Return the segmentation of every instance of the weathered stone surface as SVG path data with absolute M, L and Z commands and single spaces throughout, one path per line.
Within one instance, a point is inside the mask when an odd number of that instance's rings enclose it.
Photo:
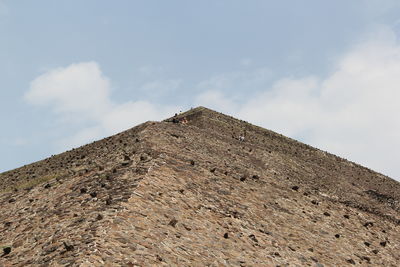
M 383 266 L 399 266 L 400 185 L 393 180 L 358 165 L 269 131 L 204 108 L 197 108 L 179 116 L 187 118 L 188 124 L 165 122 L 148 122 L 114 136 L 15 170 L 0 174 L 0 201 L 5 204 L 0 207 L 0 246 L 12 249 L 0 258 L 0 266 L 350 266 L 354 265 Z M 245 131 L 245 141 L 237 140 Z

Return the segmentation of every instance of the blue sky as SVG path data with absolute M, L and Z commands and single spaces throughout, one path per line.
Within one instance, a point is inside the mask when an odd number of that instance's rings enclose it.
M 0 171 L 6 171 L 126 129 L 147 120 L 160 120 L 180 110 L 202 105 L 218 110 L 281 133 L 362 164 L 394 178 L 400 178 L 400 168 L 397 160 L 400 156 L 400 125 L 398 101 L 400 97 L 400 51 L 399 36 L 400 2 L 392 0 L 323 1 L 319 0 L 293 1 L 239 1 L 235 0 L 173 1 L 100 1 L 48 1 L 0 0 Z

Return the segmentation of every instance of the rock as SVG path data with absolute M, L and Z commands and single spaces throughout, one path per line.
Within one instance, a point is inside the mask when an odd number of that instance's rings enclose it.
M 315 200 L 312 200 L 311 203 L 315 205 L 319 205 L 319 202 Z
M 349 264 L 355 265 L 356 264 L 354 260 L 352 259 L 347 259 L 346 262 L 351 263 Z
M 127 166 L 132 162 L 128 161 L 125 161 L 121 163 L 121 166 L 125 167 L 126 166 Z
M 85 194 L 83 193 L 87 193 L 87 189 L 85 188 L 81 188 L 80 191 L 80 193 Z
M 299 190 L 299 186 L 293 186 L 291 189 L 295 191 L 298 191 Z
M 229 238 L 229 234 L 227 233 L 225 233 L 224 236 L 225 239 L 228 239 Z
M 175 227 L 178 221 L 178 219 L 177 221 L 174 217 L 169 223 L 168 225 L 171 225 L 169 226 Z
M 162 257 L 158 255 L 156 255 L 157 260 L 161 262 L 163 261 Z
M 90 196 L 93 198 L 97 197 L 97 193 L 96 192 L 92 192 L 91 191 Z
M 50 245 L 43 248 L 43 254 L 47 255 L 52 253 L 57 250 L 58 246 L 54 245 Z
M 323 213 L 324 216 L 329 216 L 327 217 L 331 216 L 330 213 L 326 212 Z
M 24 242 L 23 243 L 23 239 L 19 239 L 19 240 L 14 241 L 12 245 L 13 248 L 17 248 L 21 246 Z
M 367 256 L 363 256 L 362 259 L 368 262 L 369 264 L 371 260 L 368 256 Z
M 364 225 L 364 227 L 368 228 L 369 226 L 373 226 L 374 225 L 373 222 L 366 222 Z
M 252 241 L 257 242 L 258 242 L 258 241 L 254 234 L 250 234 L 252 235 L 249 235 L 249 237 Z
M 74 250 L 74 246 L 70 243 L 68 241 L 64 241 L 63 243 L 64 247 L 66 250 L 66 251 L 70 251 Z
M 387 243 L 386 241 L 382 241 L 381 243 L 380 241 L 380 245 L 383 247 L 386 247 Z
M 182 224 L 187 231 L 191 231 L 192 229 L 188 226 L 184 224 Z
M 4 247 L 3 250 L 3 255 L 7 255 L 10 254 L 12 249 L 10 248 L 12 247 L 6 246 L 8 247 Z

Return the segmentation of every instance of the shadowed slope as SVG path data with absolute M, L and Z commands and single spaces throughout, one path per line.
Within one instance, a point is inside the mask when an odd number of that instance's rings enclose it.
M 304 266 L 368 264 L 379 266 L 395 266 L 398 260 L 400 186 L 397 182 L 360 166 L 275 133 L 219 113 L 200 107 L 179 115 L 188 119 L 188 124 L 170 123 L 171 119 L 161 122 L 149 122 L 117 135 L 31 165 L 1 175 L 1 195 L 0 236 L 4 246 L 11 246 L 11 253 L 0 258 L 2 265 L 50 264 L 94 266 L 110 265 L 133 266 L 163 265 L 168 266 L 273 266 L 286 264 Z M 238 135 L 245 135 L 245 142 L 238 141 Z

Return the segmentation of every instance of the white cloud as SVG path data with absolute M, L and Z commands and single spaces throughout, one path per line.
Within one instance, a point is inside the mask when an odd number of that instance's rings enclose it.
M 232 96 L 217 90 L 212 90 L 198 98 L 199 104 L 225 110 L 238 117 L 295 138 L 301 138 L 310 144 L 340 155 L 400 179 L 400 167 L 397 161 L 400 157 L 400 121 L 399 117 L 400 111 L 400 46 L 392 32 L 386 29 L 380 31 L 369 40 L 354 47 L 338 61 L 336 70 L 324 79 L 313 77 L 304 77 L 299 79 L 287 78 L 276 81 L 271 87 L 265 82 L 263 90 L 246 101 L 236 101 Z M 210 89 L 218 88 L 218 80 L 215 87 L 210 85 Z M 230 84 L 229 80 L 223 83 Z
M 156 120 L 174 113 L 180 108 L 163 105 L 155 105 L 145 101 L 128 102 L 120 104 L 112 101 L 111 96 L 112 89 L 110 80 L 102 74 L 100 67 L 96 62 L 84 62 L 70 65 L 66 67 L 50 70 L 36 78 L 31 83 L 30 88 L 25 95 L 25 99 L 30 103 L 39 106 L 46 106 L 51 108 L 65 122 L 72 123 L 83 122 L 94 126 L 83 129 L 74 136 L 61 141 L 60 149 L 64 149 L 80 145 L 98 138 L 125 130 L 138 124 L 150 120 Z M 178 86 L 175 80 L 169 85 L 174 86 Z M 149 86 L 146 90 L 154 90 L 154 87 Z
M 82 116 L 92 119 L 100 118 L 112 108 L 112 104 L 110 100 L 110 95 L 111 89 L 109 80 L 103 76 L 97 63 L 93 62 L 74 64 L 67 67 L 51 70 L 38 77 L 31 82 L 30 89 L 25 95 L 25 99 L 34 104 L 39 105 L 46 105 L 50 106 L 58 113 L 73 113 L 73 115 Z
M 299 133 L 299 130 L 304 131 L 311 127 L 314 123 L 320 119 L 319 115 L 315 111 L 319 108 L 317 99 L 315 94 L 318 85 L 317 78 L 309 77 L 303 79 L 295 80 L 289 79 L 285 79 L 278 81 L 269 89 L 259 94 L 245 103 L 239 110 L 238 116 L 251 120 L 257 124 L 264 125 L 279 132 L 290 136 L 294 136 Z

